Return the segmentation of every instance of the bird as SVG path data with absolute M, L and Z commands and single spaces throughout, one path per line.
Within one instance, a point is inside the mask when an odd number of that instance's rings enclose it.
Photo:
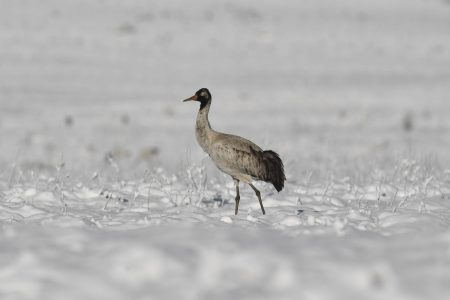
M 241 182 L 248 184 L 253 190 L 258 198 L 263 216 L 265 211 L 262 201 L 260 192 L 253 184 L 253 180 L 258 180 L 272 183 L 275 189 L 279 192 L 284 188 L 285 176 L 283 163 L 279 155 L 275 152 L 271 150 L 264 150 L 260 147 L 251 141 L 239 136 L 219 132 L 212 129 L 209 121 L 208 116 L 212 101 L 212 96 L 207 88 L 201 88 L 191 97 L 184 100 L 182 102 L 195 101 L 200 103 L 200 108 L 197 115 L 196 122 L 196 138 L 198 143 L 204 151 L 208 154 L 219 170 L 231 176 L 234 182 L 236 188 L 235 205 L 235 216 L 238 212 L 240 199 L 239 184 Z

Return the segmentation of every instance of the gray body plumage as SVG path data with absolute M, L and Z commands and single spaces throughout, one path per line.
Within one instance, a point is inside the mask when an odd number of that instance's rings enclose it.
M 211 158 L 220 170 L 234 178 L 246 183 L 250 183 L 254 180 L 261 180 L 273 183 L 277 190 L 282 190 L 284 183 L 284 174 L 283 165 L 278 155 L 272 151 L 265 151 L 254 143 L 244 138 L 234 135 L 217 132 L 211 128 L 208 117 L 211 101 L 209 101 L 206 106 L 199 110 L 196 122 L 196 137 L 198 142 L 202 148 Z
M 211 128 L 208 118 L 211 102 L 209 91 L 202 89 L 197 92 L 204 90 L 208 91 L 208 97 L 202 101 L 190 98 L 186 100 L 195 100 L 201 102 L 201 107 L 198 113 L 196 123 L 196 137 L 199 144 L 202 148 L 211 158 L 218 168 L 225 173 L 231 176 L 235 181 L 237 186 L 236 207 L 236 214 L 238 209 L 239 197 L 239 191 L 238 187 L 239 181 L 249 184 L 255 191 L 260 201 L 262 211 L 265 213 L 258 191 L 252 184 L 252 180 L 260 180 L 272 183 L 277 191 L 281 191 L 284 186 L 285 177 L 283 164 L 278 154 L 270 150 L 265 151 L 254 143 L 244 138 L 234 135 L 217 132 Z

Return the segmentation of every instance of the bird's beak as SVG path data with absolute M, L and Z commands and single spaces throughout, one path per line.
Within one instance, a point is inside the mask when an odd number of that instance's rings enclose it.
M 192 101 L 197 101 L 198 98 L 197 95 L 195 95 L 191 97 L 184 100 L 183 101 L 183 102 Z

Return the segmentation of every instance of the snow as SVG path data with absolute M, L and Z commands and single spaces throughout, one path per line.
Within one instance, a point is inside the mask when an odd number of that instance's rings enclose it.
M 450 298 L 450 142 L 450 71 L 450 6 L 448 1 L 331 1 L 286 1 L 281 4 L 269 1 L 155 1 L 110 1 L 4 0 L 0 12 L 0 299 L 443 299 Z M 197 105 L 180 102 L 202 87 L 208 87 L 213 95 L 210 121 L 217 130 L 238 134 L 280 154 L 286 166 L 286 188 L 279 194 L 268 184 L 258 182 L 267 214 L 263 216 L 253 191 L 242 184 L 239 214 L 234 216 L 234 183 L 215 168 L 196 143 L 193 129 Z

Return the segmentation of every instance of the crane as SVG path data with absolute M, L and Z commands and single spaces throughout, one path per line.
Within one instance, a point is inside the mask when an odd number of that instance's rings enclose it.
M 283 163 L 278 154 L 271 150 L 264 150 L 253 142 L 239 136 L 219 132 L 212 129 L 208 117 L 209 111 L 211 106 L 212 98 L 209 90 L 205 88 L 201 88 L 191 97 L 183 101 L 196 101 L 200 103 L 200 108 L 197 115 L 196 124 L 196 139 L 201 147 L 211 158 L 217 167 L 223 172 L 231 176 L 234 181 L 236 189 L 235 206 L 235 216 L 238 212 L 240 199 L 239 184 L 241 181 L 248 184 L 254 191 L 258 199 L 263 215 L 265 211 L 262 201 L 260 191 L 252 184 L 253 180 L 259 180 L 272 183 L 276 190 L 280 192 L 284 186 L 285 176 Z

